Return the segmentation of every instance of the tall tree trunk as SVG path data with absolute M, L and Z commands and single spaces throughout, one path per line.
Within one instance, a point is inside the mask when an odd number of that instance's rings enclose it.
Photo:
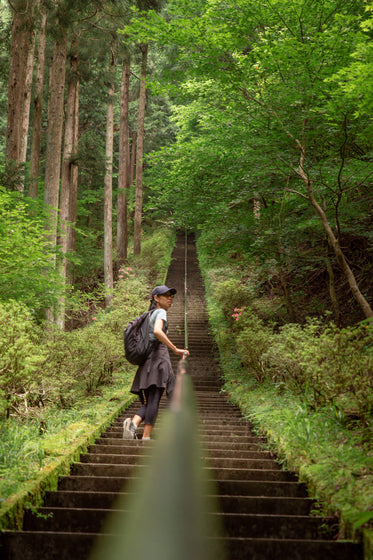
M 336 256 L 338 263 L 342 270 L 347 280 L 353 296 L 362 310 L 366 318 L 373 317 L 373 311 L 369 303 L 359 289 L 356 279 L 348 263 L 340 245 L 339 240 L 335 235 L 328 221 L 327 215 L 321 206 L 316 200 L 313 190 L 311 181 L 304 169 L 305 148 L 298 140 L 297 142 L 301 155 L 297 172 L 304 182 L 306 186 L 308 196 L 306 197 L 309 201 L 320 219 L 328 238 L 328 240 Z
M 8 105 L 7 116 L 6 149 L 5 157 L 7 168 L 7 181 L 10 185 L 14 184 L 19 190 L 23 191 L 23 172 L 18 182 L 14 180 L 18 171 L 24 168 L 25 159 L 25 143 L 27 147 L 30 94 L 32 78 L 32 70 L 35 40 L 34 25 L 34 18 L 37 1 L 29 2 L 18 0 L 13 5 L 10 57 L 8 88 Z
M 129 187 L 132 187 L 134 183 L 135 178 L 136 160 L 136 155 L 137 137 L 137 133 L 135 130 L 131 135 L 130 156 L 130 172 Z
M 35 83 L 34 104 L 34 111 L 32 129 L 32 140 L 30 162 L 30 170 L 28 194 L 33 198 L 37 198 L 38 192 L 39 165 L 40 157 L 41 136 L 42 114 L 43 101 L 44 81 L 45 58 L 46 36 L 46 26 L 47 16 L 45 11 L 42 11 L 38 39 L 38 44 L 37 63 Z
M 66 68 L 67 46 L 67 33 L 65 29 L 60 28 L 60 36 L 54 46 L 54 51 L 50 71 L 49 90 L 47 143 L 44 196 L 44 203 L 48 207 L 50 215 L 50 229 L 51 233 L 50 242 L 55 246 L 57 237 L 57 220 L 59 197 L 59 190 L 61 163 L 62 137 L 64 110 L 64 95 Z
M 68 228 L 67 251 L 72 252 L 76 251 L 76 231 L 75 226 L 77 218 L 77 209 L 78 187 L 78 164 L 73 162 L 71 168 L 71 178 L 70 201 L 70 225 Z M 74 131 L 73 146 L 77 148 L 79 140 L 79 82 L 76 91 L 76 97 L 74 107 L 75 111 L 74 118 Z M 70 282 L 72 282 L 72 274 L 68 267 L 67 274 Z
M 122 75 L 121 92 L 120 125 L 119 150 L 118 187 L 117 233 L 117 261 L 119 265 L 127 259 L 128 236 L 127 217 L 127 193 L 129 184 L 130 166 L 129 139 L 129 94 L 130 72 L 130 58 L 129 53 L 126 53 L 123 63 Z
M 69 238 L 69 231 L 71 228 L 71 211 L 72 207 L 71 200 L 73 195 L 74 181 L 74 172 L 77 167 L 76 160 L 77 145 L 75 142 L 77 135 L 75 128 L 78 124 L 76 120 L 76 105 L 78 98 L 79 83 L 78 76 L 78 63 L 77 44 L 74 39 L 71 44 L 70 55 L 70 70 L 68 78 L 67 101 L 66 100 L 64 145 L 61 172 L 61 179 L 59 225 L 59 245 L 62 251 L 62 260 L 60 268 L 61 275 L 65 284 L 68 280 L 67 268 L 68 264 L 66 255 L 69 250 L 68 244 Z M 62 297 L 58 322 L 61 328 L 64 328 L 65 316 L 65 301 Z
M 30 114 L 31 98 L 32 88 L 33 72 L 36 36 L 36 31 L 34 28 L 31 34 L 30 41 L 31 41 L 27 58 L 25 73 L 25 87 L 23 103 L 23 112 L 20 126 L 21 130 L 20 135 L 20 162 L 24 164 L 27 158 L 28 134 L 29 128 Z M 22 192 L 24 189 L 24 180 L 22 186 Z
M 113 45 L 111 49 L 110 70 L 111 78 L 108 93 L 107 119 L 106 134 L 105 164 L 104 193 L 104 278 L 105 286 L 107 290 L 107 294 L 105 298 L 105 305 L 108 306 L 110 304 L 112 296 L 111 292 L 113 288 L 113 259 L 112 255 L 113 247 L 112 216 L 112 179 L 113 157 L 114 110 L 114 78 L 115 66 L 114 49 Z
M 140 86 L 139 109 L 137 139 L 136 164 L 136 198 L 135 209 L 134 232 L 134 255 L 139 255 L 141 252 L 141 239 L 142 217 L 143 195 L 143 186 L 142 182 L 143 172 L 143 155 L 144 133 L 145 110 L 146 100 L 146 77 L 147 63 L 148 45 L 146 44 L 141 45 L 142 57 Z

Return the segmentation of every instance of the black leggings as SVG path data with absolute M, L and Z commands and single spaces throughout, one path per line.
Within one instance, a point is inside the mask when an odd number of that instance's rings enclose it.
M 149 425 L 154 425 L 157 416 L 159 405 L 159 403 L 165 389 L 160 388 L 155 385 L 151 385 L 151 386 L 142 391 L 145 397 L 145 403 L 141 407 L 136 413 L 137 415 L 141 417 L 144 422 Z

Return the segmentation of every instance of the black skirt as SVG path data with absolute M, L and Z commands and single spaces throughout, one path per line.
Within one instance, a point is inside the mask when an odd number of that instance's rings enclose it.
M 159 388 L 165 389 L 168 397 L 170 397 L 174 388 L 175 382 L 175 376 L 171 364 L 168 348 L 164 344 L 160 343 L 155 345 L 144 365 L 140 366 L 137 371 L 134 378 L 131 389 L 131 393 L 142 396 L 142 391 L 153 385 Z

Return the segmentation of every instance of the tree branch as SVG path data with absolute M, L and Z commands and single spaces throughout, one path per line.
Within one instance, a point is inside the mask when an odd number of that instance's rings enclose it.
M 300 192 L 293 189 L 286 188 L 285 191 L 288 192 L 296 194 L 300 196 L 308 201 L 309 201 L 309 197 Z
M 28 1 L 26 2 L 26 6 L 24 11 L 18 11 L 16 7 L 14 5 L 11 0 L 8 0 L 8 2 L 12 11 L 17 13 L 23 15 L 27 14 L 29 10 L 28 7 Z

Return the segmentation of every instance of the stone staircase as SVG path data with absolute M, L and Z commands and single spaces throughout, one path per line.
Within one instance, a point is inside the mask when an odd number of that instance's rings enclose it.
M 225 533 L 221 538 L 226 546 L 228 560 L 361 560 L 363 556 L 361 544 L 337 540 L 338 526 L 335 520 L 311 515 L 313 502 L 307 495 L 305 486 L 298 482 L 294 474 L 283 471 L 270 452 L 263 450 L 263 440 L 255 436 L 237 408 L 228 402 L 219 391 L 219 368 L 216 351 L 209 333 L 203 286 L 198 266 L 194 243 L 191 238 L 188 243 L 188 314 L 190 358 L 188 362 L 197 401 L 199 420 L 196 426 L 207 461 L 207 468 L 216 490 L 220 511 L 210 513 L 221 520 Z M 111 538 L 103 532 L 108 513 L 115 507 L 118 494 L 126 498 L 130 481 L 141 476 L 141 469 L 145 468 L 154 443 L 122 440 L 122 421 L 137 410 L 138 404 L 134 403 L 89 449 L 73 467 L 70 476 L 60 477 L 57 491 L 47 493 L 44 507 L 40 508 L 37 515 L 30 512 L 26 514 L 22 531 L 2 534 L 1 560 L 88 560 L 95 539 Z M 166 284 L 179 290 L 169 314 L 170 339 L 179 347 L 184 347 L 184 239 L 178 239 Z M 161 413 L 167 402 L 162 398 Z M 139 467 L 134 474 L 134 464 Z M 174 371 L 178 364 L 174 361 Z

